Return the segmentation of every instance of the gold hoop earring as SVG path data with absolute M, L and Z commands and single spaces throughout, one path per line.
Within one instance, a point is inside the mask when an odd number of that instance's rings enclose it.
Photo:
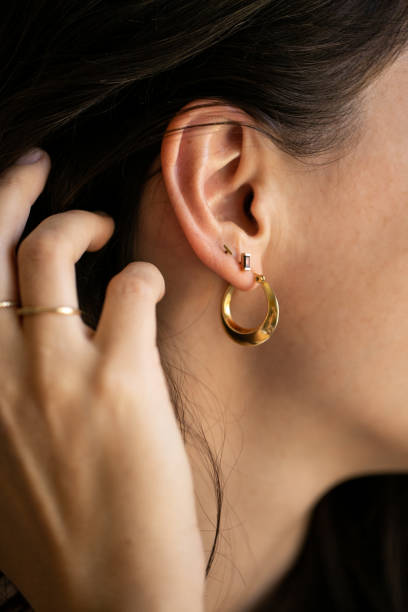
M 270 339 L 277 326 L 279 318 L 279 306 L 277 298 L 275 294 L 266 280 L 263 274 L 254 273 L 256 282 L 262 285 L 266 295 L 268 304 L 268 310 L 265 318 L 259 327 L 251 329 L 247 329 L 234 322 L 231 316 L 230 306 L 233 292 L 235 288 L 230 284 L 224 294 L 221 304 L 221 314 L 222 322 L 227 333 L 233 340 L 242 345 L 248 345 L 253 346 L 261 344 Z M 250 253 L 241 253 L 241 267 L 246 270 L 250 270 Z M 232 254 L 228 247 L 224 245 L 225 253 Z

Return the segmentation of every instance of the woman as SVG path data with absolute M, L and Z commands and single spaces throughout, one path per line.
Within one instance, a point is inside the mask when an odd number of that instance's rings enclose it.
M 0 127 L 1 336 L 0 565 L 4 594 L 1 610 L 72 611 L 153 610 L 405 611 L 408 607 L 407 581 L 408 439 L 406 356 L 408 137 L 408 8 L 405 1 L 265 0 L 163 1 L 45 1 L 6 4 L 2 9 Z

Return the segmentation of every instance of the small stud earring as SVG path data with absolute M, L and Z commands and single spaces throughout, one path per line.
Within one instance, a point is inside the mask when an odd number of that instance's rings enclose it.
M 249 270 L 251 269 L 250 264 L 250 253 L 241 252 L 241 266 L 243 270 Z

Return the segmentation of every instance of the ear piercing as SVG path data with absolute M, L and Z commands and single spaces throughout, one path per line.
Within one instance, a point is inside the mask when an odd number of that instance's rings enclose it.
M 243 252 L 242 251 L 241 256 L 240 264 L 243 270 L 251 270 L 250 263 L 250 253 Z M 232 252 L 227 245 L 224 244 L 224 252 L 232 255 Z
M 243 253 L 245 252 L 241 253 L 241 266 L 243 269 L 244 270 L 249 270 L 251 269 L 250 264 L 250 254 L 248 253 Z

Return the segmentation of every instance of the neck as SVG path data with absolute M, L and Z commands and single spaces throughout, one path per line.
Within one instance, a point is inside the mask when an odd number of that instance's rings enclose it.
M 164 299 L 158 306 L 160 336 L 159 349 L 182 395 L 186 419 L 194 431 L 203 431 L 214 456 L 219 458 L 223 503 L 219 546 L 208 579 L 208 610 L 214 610 L 222 603 L 221 610 L 238 610 L 238 603 L 257 597 L 266 587 L 277 583 L 291 566 L 300 550 L 312 509 L 321 496 L 343 480 L 366 472 L 375 464 L 371 446 L 362 434 L 334 419 L 337 413 L 308 395 L 301 375 L 294 368 L 297 359 L 282 347 L 285 343 L 284 332 L 279 336 L 277 331 L 266 344 L 255 347 L 241 346 L 231 340 L 223 330 L 219 319 L 220 301 L 224 287 L 198 290 L 193 285 L 191 291 L 200 296 L 198 300 L 183 293 L 184 299 L 175 309 L 169 309 Z M 193 469 L 199 521 L 205 553 L 209 555 L 214 540 L 217 510 L 213 486 L 213 474 L 205 449 L 198 438 L 191 438 L 186 446 Z M 263 304 L 255 291 L 235 296 L 234 319 L 249 327 L 250 321 L 243 321 L 244 311 L 237 315 L 241 298 L 247 310 L 249 301 L 253 301 L 252 311 L 260 322 Z M 171 293 L 165 296 L 171 301 Z
M 226 612 L 234 612 L 247 605 L 267 587 L 276 584 L 289 569 L 299 552 L 306 532 L 311 512 L 320 498 L 335 485 L 355 476 L 392 469 L 393 453 L 378 440 L 374 440 L 347 408 L 351 400 L 346 391 L 340 396 L 336 383 L 331 394 L 330 377 L 337 379 L 324 355 L 319 359 L 300 334 L 295 318 L 290 319 L 286 305 L 293 303 L 292 290 L 284 279 L 276 279 L 281 312 L 278 328 L 267 342 L 259 346 L 241 346 L 228 337 L 221 323 L 221 299 L 228 284 L 205 267 L 193 253 L 175 219 L 160 182 L 149 181 L 140 206 L 140 225 L 143 229 L 136 242 L 135 259 L 144 259 L 157 265 L 165 278 L 166 294 L 157 306 L 158 344 L 163 364 L 176 385 L 176 404 L 182 402 L 187 426 L 186 447 L 192 466 L 197 504 L 197 512 L 205 553 L 209 556 L 215 535 L 217 505 L 214 493 L 214 470 L 200 432 L 204 435 L 213 456 L 219 465 L 223 498 L 220 532 L 216 554 L 207 581 L 207 612 L 220 609 Z M 244 327 L 256 327 L 265 315 L 264 293 L 259 287 L 249 292 L 234 291 L 232 302 L 232 317 Z

